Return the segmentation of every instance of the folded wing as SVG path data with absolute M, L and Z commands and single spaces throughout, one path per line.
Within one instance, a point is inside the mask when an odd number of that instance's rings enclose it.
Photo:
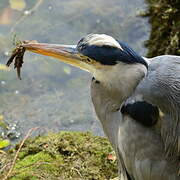
M 164 116 L 162 119 L 160 129 L 163 142 L 165 147 L 166 157 L 177 160 L 180 156 L 180 117 L 180 57 L 178 56 L 164 55 L 166 56 L 159 56 L 151 59 L 147 75 L 138 86 L 135 93 L 142 96 L 143 100 L 156 106 L 163 112 Z

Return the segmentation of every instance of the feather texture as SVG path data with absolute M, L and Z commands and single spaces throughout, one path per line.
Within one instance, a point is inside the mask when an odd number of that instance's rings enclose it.
M 92 80 L 91 90 L 91 94 L 96 113 L 102 124 L 104 131 L 114 148 L 118 157 L 119 163 L 119 170 L 124 179 L 128 179 L 126 172 L 128 172 L 131 179 L 136 180 L 178 180 L 179 178 L 178 174 L 179 168 L 179 152 L 178 148 L 179 128 L 179 122 L 180 114 L 179 116 L 180 100 L 180 64 L 179 66 L 180 58 L 175 56 L 162 56 L 151 59 L 147 73 L 145 77 L 134 74 L 133 78 L 137 79 L 138 76 L 143 79 L 139 82 L 138 80 L 136 85 L 132 83 L 132 85 L 136 86 L 134 93 L 125 101 L 130 102 L 142 101 L 143 100 L 157 106 L 165 115 L 158 120 L 157 126 L 153 127 L 146 127 L 137 122 L 127 115 L 122 115 L 118 110 L 124 102 L 122 101 L 122 97 L 126 97 L 121 93 L 127 93 L 120 90 L 112 93 L 111 89 L 103 82 L 96 83 Z M 121 81 L 121 77 L 116 77 L 117 82 Z
M 161 135 L 165 146 L 166 156 L 168 158 L 172 158 L 176 159 L 180 156 L 180 152 L 178 138 L 180 138 L 180 57 L 174 56 L 165 55 L 165 56 L 154 57 L 151 61 L 147 75 L 141 82 L 138 86 L 135 93 L 143 95 L 143 99 L 152 104 L 158 106 L 161 110 L 166 116 L 162 121 L 161 126 Z

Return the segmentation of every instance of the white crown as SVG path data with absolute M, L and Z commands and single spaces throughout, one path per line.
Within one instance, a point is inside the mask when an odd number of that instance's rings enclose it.
M 119 43 L 118 41 L 117 41 L 112 37 L 108 35 L 104 34 L 91 34 L 87 36 L 86 37 L 85 42 L 86 40 L 87 44 L 92 45 L 101 46 L 105 45 L 118 48 L 122 50 L 123 50 L 123 49 Z

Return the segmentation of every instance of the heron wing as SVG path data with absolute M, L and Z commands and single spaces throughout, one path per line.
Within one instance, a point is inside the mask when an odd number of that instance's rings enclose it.
M 180 134 L 180 56 L 163 55 L 165 56 L 159 56 L 151 59 L 147 75 L 140 83 L 137 88 L 135 92 L 141 95 L 145 101 L 157 106 L 163 113 L 165 115 L 162 119 L 160 128 L 161 132 L 161 136 L 164 144 L 167 158 L 171 158 L 178 159 L 180 156 L 180 138 L 179 140 Z

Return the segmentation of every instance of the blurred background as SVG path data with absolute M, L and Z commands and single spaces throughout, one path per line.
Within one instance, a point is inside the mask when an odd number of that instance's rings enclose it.
M 80 70 L 62 63 L 54 59 L 26 52 L 24 59 L 25 63 L 22 69 L 22 81 L 18 80 L 16 73 L 12 66 L 10 70 L 4 69 L 0 70 L 0 137 L 7 136 L 11 139 L 15 139 L 23 136 L 30 128 L 39 126 L 54 132 L 62 130 L 90 131 L 97 135 L 104 135 L 100 124 L 97 120 L 94 112 L 90 97 L 90 89 L 91 75 Z M 0 0 L 0 64 L 5 64 L 11 52 L 14 43 L 19 40 L 35 40 L 46 43 L 75 44 L 84 36 L 90 33 L 105 33 L 127 43 L 141 55 L 146 56 L 146 48 L 144 48 L 144 41 L 148 39 L 150 30 L 147 18 L 143 18 L 139 16 L 142 12 L 146 10 L 146 5 L 144 0 L 73 0 Z

